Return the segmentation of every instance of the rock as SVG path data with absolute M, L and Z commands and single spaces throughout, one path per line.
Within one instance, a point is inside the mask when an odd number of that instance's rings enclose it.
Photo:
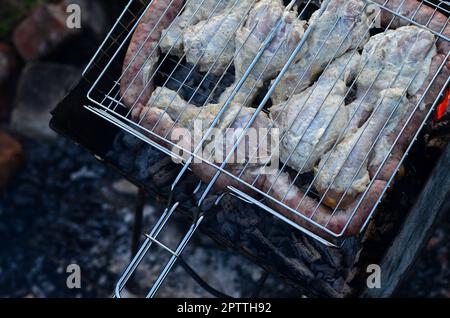
M 21 145 L 14 139 L 5 133 L 0 132 L 0 189 L 4 188 L 9 182 L 15 174 L 21 165 L 23 161 L 23 150 Z
M 21 133 L 32 138 L 41 137 L 54 137 L 55 133 L 49 129 L 50 113 L 68 92 L 81 75 L 80 71 L 74 67 L 51 63 L 32 62 L 28 64 L 23 70 L 19 80 L 11 121 L 11 127 Z
M 80 34 L 84 28 L 88 28 L 97 34 L 102 34 L 106 24 L 106 18 L 101 6 L 98 2 L 83 0 L 66 0 L 56 4 L 44 4 L 38 7 L 24 20 L 19 25 L 13 32 L 13 41 L 17 50 L 22 58 L 27 61 L 33 61 L 49 55 L 56 49 L 73 37 Z M 72 11 L 68 11 L 68 5 L 77 4 L 80 8 L 80 15 L 81 24 L 79 28 L 70 26 Z
M 12 99 L 13 99 L 11 95 L 7 89 L 1 86 L 0 87 L 0 123 L 7 122 L 9 119 L 12 107 Z
M 80 31 L 76 29 L 70 29 L 66 27 L 67 14 L 62 5 L 46 4 L 35 9 L 30 16 L 23 20 L 15 30 L 13 34 L 13 41 L 18 51 L 22 58 L 28 61 L 37 59 L 47 55 L 54 49 L 72 35 Z
M 125 179 L 121 179 L 113 183 L 112 187 L 117 193 L 135 196 L 138 194 L 138 188 L 133 184 L 127 180 Z
M 14 93 L 14 86 L 17 72 L 18 68 L 18 63 L 16 55 L 12 47 L 4 43 L 0 43 L 0 122 L 4 122 L 8 120 L 12 106 L 12 101 Z
M 13 76 L 17 69 L 18 64 L 16 56 L 14 51 L 12 47 L 4 43 L 0 43 L 0 86 L 4 84 Z

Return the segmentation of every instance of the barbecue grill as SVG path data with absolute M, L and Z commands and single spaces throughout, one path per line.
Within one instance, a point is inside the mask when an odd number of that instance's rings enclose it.
M 245 94 L 238 113 L 244 111 L 244 104 L 252 97 L 254 110 L 243 125 L 230 150 L 225 153 L 224 160 L 218 164 L 211 156 L 204 157 L 200 154 L 217 126 L 224 117 L 257 67 L 264 69 L 256 75 L 261 79 L 270 68 L 283 42 L 274 44 L 276 38 L 283 28 L 283 14 L 254 51 L 247 68 L 240 73 L 236 71 L 235 63 L 245 43 L 236 47 L 236 52 L 223 71 L 216 75 L 213 69 L 225 50 L 225 46 L 207 70 L 200 72 L 198 64 L 202 56 L 194 63 L 187 62 L 185 53 L 179 56 L 173 53 L 174 47 L 163 50 L 137 99 L 128 105 L 124 98 L 135 80 L 139 81 L 137 74 L 124 89 L 123 79 L 130 70 L 149 40 L 177 1 L 171 0 L 154 26 L 143 38 L 129 64 L 123 65 L 128 46 L 140 24 L 154 10 L 159 0 L 143 1 L 130 0 L 83 73 L 82 79 L 74 90 L 54 112 L 52 127 L 74 139 L 96 155 L 99 160 L 111 163 L 108 158 L 118 156 L 117 138 L 125 133 L 162 152 L 183 165 L 174 180 L 170 190 L 175 191 L 183 178 L 196 165 L 212 171 L 192 192 L 199 198 L 196 203 L 198 208 L 192 224 L 175 250 L 158 241 L 158 237 L 172 218 L 179 205 L 171 200 L 119 281 L 115 293 L 118 298 L 129 279 L 153 245 L 158 245 L 172 255 L 147 295 L 154 296 L 198 228 L 208 215 L 204 205 L 208 195 L 217 190 L 216 184 L 226 179 L 226 192 L 221 188 L 216 205 L 229 194 L 257 207 L 299 231 L 328 246 L 341 247 L 349 235 L 353 236 L 364 231 L 385 194 L 393 184 L 396 175 L 421 130 L 435 110 L 448 85 L 449 79 L 445 69 L 450 52 L 441 52 L 445 57 L 429 77 L 430 80 L 408 114 L 404 123 L 366 188 L 343 215 L 341 204 L 350 187 L 346 189 L 340 201 L 334 204 L 334 208 L 326 207 L 329 188 L 322 194 L 315 189 L 315 181 L 323 166 L 317 168 L 315 174 L 292 170 L 285 161 L 273 175 L 274 184 L 286 175 L 290 175 L 287 193 L 280 197 L 273 194 L 272 186 L 265 190 L 257 186 L 257 180 L 265 177 L 259 172 L 251 183 L 242 176 L 253 167 L 247 162 L 238 173 L 231 172 L 228 168 L 237 148 L 260 115 L 266 113 L 271 104 L 272 95 L 280 86 L 315 30 L 314 24 L 305 28 L 303 35 L 289 53 L 283 66 L 271 80 L 259 85 L 255 82 Z M 169 104 L 161 113 L 158 122 L 150 127 L 144 124 L 148 109 L 141 112 L 137 118 L 133 113 L 138 107 L 138 101 L 152 85 L 172 90 L 199 109 L 209 103 L 219 104 L 219 109 L 201 139 L 192 149 L 173 142 L 168 133 L 163 136 L 156 127 L 168 113 Z M 443 3 L 436 5 L 429 1 L 415 1 L 412 13 L 405 9 L 412 0 L 396 1 L 364 1 L 364 10 L 371 10 L 370 23 L 356 47 L 362 47 L 366 38 L 402 26 L 413 26 L 429 31 L 434 37 L 434 44 L 449 43 L 448 19 L 437 24 L 436 16 L 448 16 L 449 10 Z M 285 1 L 285 14 L 297 7 L 297 20 L 307 20 L 313 12 L 320 17 L 327 9 L 319 1 Z M 396 147 L 408 140 L 402 154 L 380 189 L 374 191 L 378 176 L 384 172 Z M 418 67 L 383 126 L 384 130 L 421 71 Z M 314 62 L 326 48 L 326 43 L 341 22 L 337 17 L 317 51 L 312 53 Z M 332 55 L 325 64 L 321 73 L 330 68 L 341 47 L 351 34 L 349 30 L 337 45 Z M 251 5 L 225 40 L 227 46 L 234 40 L 234 34 L 243 25 L 250 12 Z M 338 103 L 343 104 L 350 99 L 355 99 L 353 85 L 365 69 L 361 68 L 347 92 Z M 297 87 L 312 66 L 312 62 L 299 77 L 297 85 L 286 93 L 289 102 L 296 93 Z M 163 32 L 145 62 L 150 61 L 158 52 L 166 34 Z M 289 202 L 289 191 L 294 188 L 304 195 L 294 205 Z M 191 0 L 186 0 L 166 29 L 170 30 Z M 305 200 L 314 200 L 317 204 L 310 214 L 302 211 Z M 325 221 L 316 219 L 317 210 L 323 207 L 329 210 L 329 216 Z M 381 131 L 363 158 L 365 163 L 382 135 Z M 211 21 L 221 1 L 219 1 L 205 21 Z M 350 121 L 339 133 L 342 138 L 349 130 Z M 425 18 L 421 10 L 426 7 L 433 13 Z M 363 167 L 362 162 L 351 179 L 351 184 Z M 183 110 L 178 118 L 173 118 L 173 128 L 179 124 Z M 140 179 L 125 170 L 126 175 L 135 182 Z M 400 70 L 404 68 L 410 52 L 406 52 Z M 206 0 L 199 1 L 194 16 Z M 277 129 L 271 124 L 266 135 Z M 338 218 L 341 222 L 339 226 L 332 226 Z M 330 151 L 339 146 L 337 140 Z M 267 51 L 276 52 L 267 58 Z M 249 157 L 256 156 L 257 148 Z M 233 5 L 226 14 L 232 14 Z M 344 74 L 348 61 L 339 77 Z M 278 136 L 282 142 L 285 135 Z M 293 151 L 286 156 L 293 156 Z

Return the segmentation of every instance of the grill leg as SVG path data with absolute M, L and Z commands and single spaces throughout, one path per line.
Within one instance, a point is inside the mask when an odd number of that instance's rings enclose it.
M 136 205 L 134 220 L 132 237 L 131 248 L 131 258 L 132 260 L 137 253 L 139 249 L 140 244 L 140 239 L 142 232 L 143 218 L 143 214 L 145 202 L 145 193 L 143 189 L 139 187 L 139 190 Z

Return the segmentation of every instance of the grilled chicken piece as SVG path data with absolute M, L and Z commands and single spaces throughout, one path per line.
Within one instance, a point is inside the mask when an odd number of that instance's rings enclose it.
M 415 0 L 375 0 L 373 1 L 381 5 L 381 25 L 395 29 L 410 24 L 410 19 L 422 25 L 426 25 L 430 29 L 444 36 L 437 39 L 437 47 L 440 54 L 444 54 L 443 59 L 447 69 L 450 69 L 450 59 L 445 59 L 446 54 L 450 51 L 450 42 L 445 39 L 450 37 L 450 24 L 447 15 L 437 10 L 432 6 L 424 5 L 423 1 Z M 410 18 L 406 20 L 404 17 Z M 392 12 L 395 12 L 395 16 Z
M 433 34 L 427 30 L 414 26 L 406 26 L 393 30 L 389 30 L 383 33 L 373 36 L 365 46 L 361 58 L 361 71 L 356 81 L 357 87 L 357 100 L 353 103 L 352 107 L 359 109 L 355 110 L 354 125 L 359 126 L 373 109 L 381 91 L 388 88 L 398 88 L 403 91 L 407 91 L 408 96 L 412 96 L 416 95 L 419 89 L 423 84 L 429 73 L 432 60 L 436 53 L 435 38 Z
M 392 146 L 397 139 L 397 141 L 387 160 L 375 178 L 383 180 L 390 180 L 398 167 L 400 161 L 403 156 L 406 149 L 411 142 L 427 115 L 431 106 L 435 103 L 440 94 L 441 89 L 445 86 L 446 82 L 450 75 L 450 59 L 446 56 L 450 50 L 450 42 L 443 37 L 438 37 L 436 45 L 438 53 L 433 57 L 428 78 L 425 81 L 422 87 L 415 96 L 409 99 L 413 105 L 413 110 L 420 102 L 420 108 L 416 110 L 411 119 L 405 127 L 406 119 L 398 124 L 396 130 L 392 132 L 390 136 L 385 137 L 385 142 Z M 450 37 L 450 24 L 446 15 L 438 11 L 436 11 L 434 7 L 425 5 L 422 1 L 412 0 L 374 0 L 387 8 L 381 10 L 381 22 L 383 26 L 388 26 L 394 29 L 410 24 L 409 19 L 401 18 L 390 12 L 396 12 L 402 16 L 407 17 L 420 24 L 425 25 L 430 29 L 443 35 L 448 38 Z M 381 160 L 372 160 L 371 165 L 371 175 L 375 175 L 380 167 L 381 163 L 385 156 L 373 156 L 383 159 Z M 423 97 L 424 92 L 428 93 Z M 400 131 L 404 132 L 399 136 Z
M 324 153 L 330 150 L 339 137 L 342 130 L 348 120 L 348 112 L 344 102 L 345 97 L 348 92 L 347 84 L 352 82 L 358 69 L 360 58 L 358 52 L 354 51 L 345 54 L 333 62 L 325 71 L 320 78 L 313 86 L 294 96 L 290 100 L 274 106 L 270 110 L 270 115 L 276 126 L 280 131 L 281 140 L 280 147 L 281 161 L 301 173 L 311 171 Z
M 370 13 L 370 8 L 366 0 L 327 0 L 322 3 L 323 14 L 319 15 L 320 10 L 316 11 L 311 18 L 309 22 L 310 28 L 313 28 L 306 41 L 306 45 L 301 50 L 298 55 L 299 59 L 296 63 L 292 65 L 283 77 L 272 96 L 273 103 L 278 104 L 286 100 L 292 94 L 299 93 L 309 86 L 332 59 L 342 56 L 346 52 L 363 46 L 369 38 L 368 30 L 371 24 Z
M 396 88 L 392 88 L 382 92 L 376 108 L 370 119 L 361 127 L 354 132 L 346 136 L 343 141 L 338 144 L 336 148 L 324 156 L 318 166 L 314 185 L 321 195 L 326 196 L 324 201 L 328 206 L 335 207 L 342 200 L 340 207 L 346 207 L 354 201 L 357 195 L 365 191 L 370 181 L 368 169 L 369 153 L 375 141 L 382 132 L 383 128 L 396 109 L 398 109 L 400 114 L 403 113 L 403 108 L 408 106 L 408 101 L 403 96 L 403 90 Z
M 155 90 L 147 105 L 148 107 L 152 107 L 160 109 L 164 111 L 169 115 L 171 119 L 179 123 L 182 127 L 189 128 L 193 128 L 195 119 L 202 123 L 202 129 L 206 129 L 211 126 L 212 122 L 219 112 L 222 106 L 219 104 L 208 104 L 203 107 L 199 107 L 190 104 L 181 97 L 174 91 L 164 87 L 157 87 Z M 226 114 L 221 121 L 220 124 L 224 126 L 230 123 L 230 118 L 233 114 L 235 117 L 239 107 L 233 103 L 228 109 Z
M 369 170 L 371 177 L 388 182 L 397 171 L 400 162 L 407 148 L 416 136 L 417 131 L 421 126 L 428 115 L 431 107 L 435 104 L 440 95 L 441 90 L 450 76 L 450 69 L 445 66 L 448 51 L 443 51 L 444 46 L 437 43 L 438 54 L 433 58 L 428 77 L 416 95 L 409 98 L 411 105 L 409 106 L 405 116 L 396 122 L 392 121 L 389 125 L 388 132 L 379 140 L 374 151 L 374 155 L 370 163 Z
M 203 134 L 212 124 L 213 121 L 223 106 L 222 104 L 211 104 L 201 107 L 197 107 L 188 103 L 175 92 L 169 89 L 159 87 L 154 92 L 147 105 L 147 109 L 156 108 L 166 113 L 177 125 L 188 129 L 182 133 L 176 132 L 181 137 L 187 136 L 183 143 L 187 141 L 187 145 L 196 148 L 195 142 L 202 140 Z M 219 165 L 223 162 L 232 149 L 243 129 L 255 113 L 255 109 L 242 106 L 233 102 L 227 109 L 216 126 L 216 130 L 206 142 L 204 146 L 212 145 L 203 154 L 207 159 L 214 151 L 214 157 Z M 266 114 L 261 112 L 258 115 L 252 127 L 259 130 L 264 129 L 257 137 L 259 139 L 248 142 L 242 141 L 238 148 L 239 153 L 233 158 L 228 166 L 234 169 L 238 169 L 235 163 L 244 164 L 249 163 L 250 166 L 257 164 L 261 166 L 261 173 L 265 169 L 264 164 L 272 160 L 278 160 L 278 157 L 272 159 L 270 145 L 271 135 L 266 130 L 271 124 L 270 120 Z M 243 153 L 241 145 L 245 147 L 245 151 Z
M 182 36 L 185 29 L 207 19 L 215 16 L 221 14 L 228 5 L 235 2 L 237 0 L 188 0 L 183 11 L 174 21 L 171 27 L 164 30 L 162 34 L 161 44 L 161 50 L 165 53 L 182 57 L 184 53 L 183 42 L 183 38 Z
M 246 106 L 251 105 L 255 97 L 265 81 L 272 79 L 278 74 L 285 64 L 303 36 L 305 30 L 306 22 L 298 19 L 296 9 L 287 11 L 281 0 L 262 0 L 257 3 L 250 12 L 245 24 L 236 32 L 236 53 L 235 64 L 236 82 L 227 89 L 221 96 L 221 102 L 225 102 L 250 66 L 258 51 L 271 32 L 275 27 L 280 19 L 282 19 L 282 24 L 269 46 L 265 51 L 254 67 L 252 71 L 234 99 L 235 102 Z
M 414 110 L 416 104 L 409 101 L 407 103 L 400 103 L 395 110 L 385 127 L 382 133 L 376 142 L 369 161 L 369 168 L 368 170 L 371 178 L 375 178 L 375 172 L 385 160 L 390 164 L 390 152 L 396 153 L 390 149 L 394 146 L 394 142 L 399 135 L 402 129 L 405 125 L 408 119 Z M 381 176 L 376 176 L 387 182 L 391 177 L 391 175 L 385 177 Z M 412 130 L 411 134 L 415 134 L 417 132 Z M 403 155 L 402 151 L 401 155 Z
M 220 14 L 215 16 L 208 20 L 202 21 L 185 29 L 183 35 L 183 44 L 185 49 L 187 62 L 194 65 L 198 65 L 201 72 L 208 72 L 210 69 L 213 74 L 222 74 L 230 64 L 234 56 L 236 50 L 235 41 L 235 34 L 241 24 L 242 25 L 255 0 L 236 0 L 228 5 Z

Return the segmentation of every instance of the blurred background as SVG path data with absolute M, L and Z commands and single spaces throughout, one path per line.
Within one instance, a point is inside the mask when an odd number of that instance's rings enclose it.
M 87 153 L 70 142 L 52 132 L 48 127 L 50 112 L 76 82 L 86 64 L 127 1 L 77 0 L 0 0 L 0 297 L 110 297 L 119 275 L 129 261 L 134 208 L 138 189 L 96 161 Z M 187 253 L 189 263 L 216 288 L 233 296 L 249 296 L 258 283 L 263 270 L 241 256 L 222 249 L 202 235 L 198 235 Z M 407 297 L 450 297 L 449 239 L 450 227 L 450 214 L 438 226 L 432 238 L 426 246 L 409 280 L 404 283 L 397 295 Z M 180 269 L 176 269 L 159 295 L 161 297 L 209 297 L 204 291 Z M 266 297 L 301 296 L 298 291 L 294 290 L 275 277 L 270 276 L 261 294 Z M 155 254 L 140 270 L 131 294 L 141 294 L 148 286 L 148 280 L 157 269 L 154 264 L 159 254 Z M 67 4 L 77 3 L 81 8 L 81 29 L 70 30 L 64 26 Z M 66 267 L 71 264 L 78 264 L 82 271 L 82 285 L 80 289 L 68 289 Z M 152 226 L 161 208 L 148 197 L 144 210 L 144 226 Z

